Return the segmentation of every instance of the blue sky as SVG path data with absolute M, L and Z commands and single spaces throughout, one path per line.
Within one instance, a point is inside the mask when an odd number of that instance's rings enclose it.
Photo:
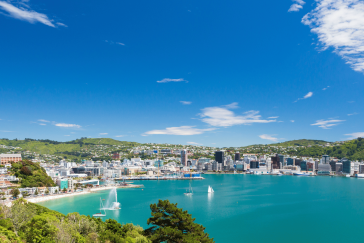
M 363 121 L 364 57 L 364 2 L 359 0 L 277 1 L 99 1 L 56 1 L 24 0 L 10 1 L 0 0 L 0 103 L 0 138 L 47 138 L 62 141 L 83 137 L 108 137 L 127 141 L 190 144 L 199 144 L 209 146 L 241 146 L 253 144 L 264 144 L 295 139 L 320 139 L 330 141 L 344 140 L 364 135 Z

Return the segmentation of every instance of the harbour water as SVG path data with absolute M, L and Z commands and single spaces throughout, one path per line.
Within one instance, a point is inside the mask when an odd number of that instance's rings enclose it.
M 290 176 L 246 175 L 232 174 L 230 175 L 204 175 L 206 180 L 192 181 L 194 196 L 185 196 L 184 193 L 189 186 L 189 181 L 143 181 L 145 188 L 141 189 L 117 189 L 117 198 L 121 205 L 121 210 L 106 211 L 107 216 L 102 219 L 112 218 L 121 223 L 133 223 L 147 228 L 147 220 L 150 216 L 150 203 L 157 203 L 158 199 L 167 199 L 191 213 L 196 222 L 203 224 L 206 228 L 206 232 L 218 242 L 332 242 L 361 241 L 364 213 L 364 179 L 332 177 L 302 177 Z M 91 215 L 98 212 L 99 206 L 99 198 L 107 199 L 111 190 L 43 202 L 39 204 L 62 213 L 79 212 L 80 214 Z M 207 193 L 209 184 L 214 189 L 214 193 Z

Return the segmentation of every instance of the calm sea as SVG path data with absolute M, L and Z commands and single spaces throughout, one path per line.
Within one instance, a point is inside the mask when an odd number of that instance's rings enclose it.
M 135 181 L 135 184 L 143 184 L 145 189 L 117 189 L 118 200 L 121 204 L 121 210 L 113 211 L 106 211 L 107 217 L 115 219 L 122 224 L 131 222 L 145 228 L 149 226 L 145 223 L 150 216 L 149 204 L 155 203 L 160 199 L 167 199 L 191 213 L 198 223 L 203 224 L 210 235 L 217 242 L 321 242 L 340 242 L 361 241 L 363 237 L 362 230 L 364 226 L 364 179 L 346 178 L 282 176 L 254 175 L 203 175 L 207 179 L 192 182 L 194 194 L 190 197 L 183 195 L 189 185 L 189 181 Z M 107 199 L 110 191 L 101 191 L 101 192 L 49 201 L 39 204 L 65 214 L 72 212 L 79 212 L 80 214 L 91 215 L 98 212 L 100 200 L 99 198 Z M 211 196 L 207 192 L 209 184 L 216 191 Z

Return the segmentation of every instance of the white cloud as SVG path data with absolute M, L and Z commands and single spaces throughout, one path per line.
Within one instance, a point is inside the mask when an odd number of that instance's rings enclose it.
M 289 120 L 293 123 L 296 121 L 293 120 Z
M 292 4 L 289 9 L 288 12 L 296 12 L 303 8 L 302 5 L 296 4 Z
M 273 117 L 268 117 L 268 119 L 276 119 L 280 117 L 278 116 L 271 116 Z
M 204 132 L 216 130 L 216 128 L 199 129 L 194 126 L 182 126 L 178 127 L 169 127 L 163 130 L 155 130 L 149 131 L 143 134 L 143 136 L 150 135 L 155 135 L 159 134 L 168 135 L 196 135 L 204 133 Z
M 185 105 L 189 105 L 193 103 L 190 101 L 181 101 L 179 102 Z
M 187 144 L 194 145 L 203 145 L 195 142 L 194 142 L 187 142 Z
M 118 136 L 114 136 L 117 137 L 125 137 L 127 135 L 116 135 Z
M 334 48 L 334 52 L 344 59 L 346 63 L 351 65 L 353 70 L 363 72 L 364 70 L 364 2 L 361 0 L 317 0 L 317 7 L 309 13 L 304 16 L 302 20 L 303 24 L 310 26 L 312 32 L 318 34 L 318 39 L 324 50 L 328 49 L 330 47 Z
M 59 26 L 65 27 L 69 27 L 68 26 L 62 23 L 59 22 L 55 23 Z
M 176 82 L 184 82 L 188 83 L 188 81 L 183 79 L 184 78 L 174 79 L 169 78 L 165 78 L 159 81 L 157 81 L 157 83 L 161 83 Z
M 325 90 L 324 91 L 330 87 L 331 86 L 328 86 L 324 88 L 321 90 Z
M 347 136 L 351 136 L 347 139 L 355 139 L 359 137 L 363 137 L 362 138 L 364 137 L 364 132 L 355 132 L 357 133 L 345 134 Z
M 310 125 L 314 126 L 318 126 L 324 129 L 329 129 L 333 126 L 339 125 L 340 123 L 346 121 L 344 120 L 339 120 L 331 119 L 325 120 L 321 119 L 323 120 L 317 120 L 316 123 Z
M 0 13 L 17 19 L 26 21 L 30 23 L 40 22 L 48 26 L 55 27 L 55 26 L 49 18 L 45 14 L 39 13 L 33 10 L 22 7 L 19 8 L 9 3 L 4 1 L 0 1 Z M 28 6 L 23 4 L 23 6 L 29 7 Z
M 40 123 L 38 124 L 43 126 L 48 125 L 44 123 Z
M 273 141 L 277 141 L 279 139 L 271 136 L 272 135 L 262 134 L 264 135 L 260 135 L 258 136 L 262 139 Z
M 237 108 L 237 103 L 233 103 L 227 106 L 217 107 L 209 107 L 202 109 L 202 114 L 198 114 L 203 118 L 201 120 L 206 123 L 213 126 L 218 126 L 225 127 L 237 125 L 249 125 L 255 123 L 265 123 L 276 122 L 276 120 L 267 120 L 261 119 L 261 115 L 259 115 L 259 111 L 255 111 L 253 110 L 245 112 L 242 116 L 238 116 L 228 109 Z
M 306 3 L 302 0 L 293 0 L 294 3 L 295 1 L 295 3 L 291 5 L 288 11 L 289 12 L 296 12 L 303 8 L 303 5 Z
M 111 44 L 109 45 L 114 45 L 115 44 L 125 46 L 125 44 L 120 42 L 108 41 L 110 40 L 105 40 L 105 42 Z
M 125 46 L 125 44 L 120 42 L 116 42 L 116 44 L 120 45 Z
M 309 98 L 313 96 L 313 92 L 309 92 L 302 98 L 298 98 L 295 102 L 299 101 L 300 100 Z
M 99 133 L 99 135 L 107 135 L 109 133 Z
M 356 112 L 353 113 L 349 114 L 346 115 L 350 116 L 360 114 Z
M 69 135 L 63 135 L 66 136 L 71 136 Z
M 50 121 L 42 119 L 40 119 L 37 121 L 45 123 L 49 123 Z
M 55 123 L 57 124 L 53 124 L 58 127 L 71 128 L 81 128 L 81 126 L 79 125 L 73 124 L 59 123 Z

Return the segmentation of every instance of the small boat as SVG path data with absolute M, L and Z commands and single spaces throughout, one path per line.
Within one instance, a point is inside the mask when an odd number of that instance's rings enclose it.
M 208 193 L 213 193 L 214 191 L 212 187 L 210 185 L 208 188 Z
M 293 173 L 294 176 L 310 176 L 310 174 L 308 173 L 296 172 L 298 173 Z
M 186 193 L 183 194 L 187 196 L 192 196 L 193 194 L 193 192 L 192 187 L 190 182 L 189 189 L 187 190 L 186 188 Z
M 105 217 L 106 215 L 106 213 L 103 206 L 101 198 L 100 199 L 100 213 L 93 214 L 93 217 Z M 102 208 L 104 210 L 104 214 L 101 213 Z

